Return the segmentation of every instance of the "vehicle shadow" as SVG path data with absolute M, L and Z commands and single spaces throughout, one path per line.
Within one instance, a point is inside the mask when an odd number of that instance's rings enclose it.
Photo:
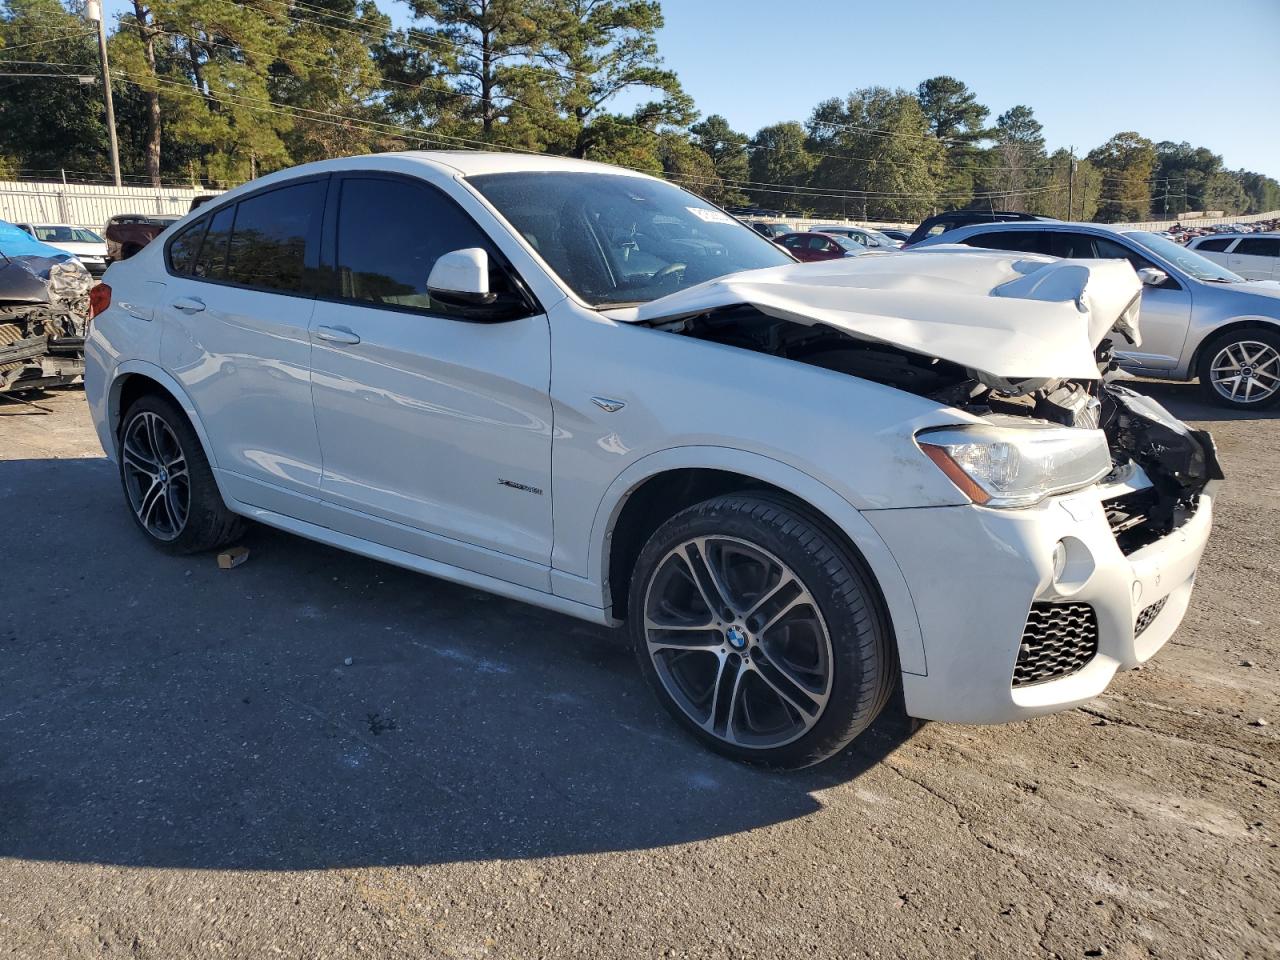
M 1254 410 L 1230 408 L 1210 401 L 1205 398 L 1198 384 L 1193 382 L 1156 381 L 1133 378 L 1118 381 L 1123 385 L 1155 399 L 1180 419 L 1196 421 L 1238 421 L 1272 419 L 1280 417 L 1280 408 Z
M 249 560 L 233 570 L 219 570 L 212 556 L 170 557 L 146 544 L 125 513 L 113 467 L 103 459 L 0 461 L 0 512 L 10 544 L 25 544 L 20 558 L 10 551 L 0 603 L 0 857 L 161 867 L 281 870 L 522 858 L 669 846 L 803 818 L 821 810 L 820 791 L 854 779 L 910 738 L 912 727 L 900 712 L 889 711 L 845 755 L 817 769 L 782 775 L 729 762 L 696 745 L 667 718 L 644 685 L 622 634 L 322 547 L 260 526 L 246 533 Z

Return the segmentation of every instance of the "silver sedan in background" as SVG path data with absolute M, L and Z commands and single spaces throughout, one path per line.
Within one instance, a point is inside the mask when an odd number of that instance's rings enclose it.
M 1067 258 L 1127 258 L 1145 283 L 1141 308 L 1141 343 L 1115 354 L 1120 367 L 1137 375 L 1176 380 L 1198 379 L 1208 398 L 1230 407 L 1255 410 L 1280 403 L 1280 281 L 1248 281 L 1223 266 L 1156 233 L 1088 223 L 1033 221 L 976 224 L 958 228 L 913 245 L 910 254 L 955 245 L 1043 254 Z

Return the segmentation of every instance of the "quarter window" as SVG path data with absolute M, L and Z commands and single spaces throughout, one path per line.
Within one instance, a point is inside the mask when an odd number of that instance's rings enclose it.
M 204 279 L 223 279 L 226 265 L 227 248 L 235 213 L 235 205 L 230 205 L 219 210 L 213 215 L 191 272 L 194 277 Z
M 205 229 L 208 224 L 208 218 L 201 218 L 183 229 L 170 243 L 168 248 L 170 268 L 173 273 L 180 275 L 190 275 L 203 238 Z
M 226 275 L 228 281 L 255 288 L 290 293 L 303 292 L 308 241 L 318 236 L 323 207 L 325 185 L 323 181 L 310 181 L 276 189 L 238 202 L 230 241 Z
M 427 280 L 438 257 L 455 250 L 480 247 L 490 254 L 490 283 L 495 292 L 508 292 L 511 286 L 498 266 L 488 239 L 464 212 L 429 186 L 393 179 L 348 177 L 342 181 L 338 215 L 336 256 L 339 296 L 343 299 L 446 316 L 466 316 L 463 310 L 432 298 L 427 288 Z

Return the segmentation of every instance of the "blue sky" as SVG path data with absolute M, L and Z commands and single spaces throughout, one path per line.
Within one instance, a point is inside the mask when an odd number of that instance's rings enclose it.
M 663 0 L 666 24 L 659 37 L 659 50 L 704 114 L 719 113 L 748 134 L 764 125 L 786 119 L 803 120 L 818 101 L 868 85 L 913 88 L 924 78 L 947 73 L 967 83 L 995 115 L 1020 102 L 1031 106 L 1044 127 L 1049 149 L 1072 145 L 1084 153 L 1121 131 L 1134 130 L 1154 140 L 1188 140 L 1222 154 L 1228 167 L 1258 170 L 1280 179 L 1280 0 L 1156 0 L 800 0 Z M 394 0 L 377 1 L 399 23 L 406 22 L 407 6 Z M 106 0 L 112 15 L 125 8 L 123 0 Z
M 751 133 L 763 125 L 787 119 L 803 120 L 818 101 L 872 84 L 913 89 L 924 78 L 948 73 L 966 83 L 995 116 L 1018 102 L 1031 106 L 1044 128 L 1049 147 L 1072 146 L 1086 152 L 1121 131 L 1134 130 L 1154 140 L 1187 140 L 1220 153 L 1230 168 L 1244 167 L 1280 178 L 1280 0 L 1161 0 L 1139 3 L 1132 0 L 839 0 L 665 0 L 660 52 L 704 113 L 722 113 L 735 128 Z

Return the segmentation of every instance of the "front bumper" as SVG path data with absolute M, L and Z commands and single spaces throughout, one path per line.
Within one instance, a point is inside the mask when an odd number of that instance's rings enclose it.
M 997 510 L 968 506 L 869 511 L 864 513 L 892 551 L 910 586 L 925 646 L 926 674 L 902 673 L 907 712 L 919 718 L 962 723 L 1000 723 L 1067 709 L 1099 695 L 1118 670 L 1146 661 L 1170 638 L 1186 612 L 1197 567 L 1211 529 L 1214 482 L 1200 496 L 1196 512 L 1176 531 L 1126 556 L 1117 544 L 1103 508 L 1104 491 L 1097 487 L 1052 499 L 1024 510 Z M 1014 669 L 1031 605 L 1040 601 L 1090 604 L 1097 618 L 1097 652 L 1077 672 L 1039 683 L 1014 687 Z M 1055 586 L 1053 567 L 1054 546 L 1065 539 L 1070 546 L 1068 572 Z M 1135 630 L 1139 615 L 1146 611 L 1144 630 Z

